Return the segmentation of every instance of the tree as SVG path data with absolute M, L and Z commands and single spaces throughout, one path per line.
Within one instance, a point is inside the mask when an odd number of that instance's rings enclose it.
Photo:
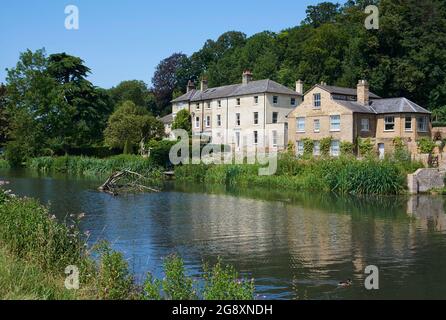
M 110 95 L 113 100 L 115 106 L 119 106 L 121 104 L 125 101 L 132 101 L 136 105 L 142 107 L 146 109 L 150 112 L 154 112 L 156 108 L 156 102 L 154 94 L 148 89 L 146 84 L 142 81 L 134 80 L 124 81 L 109 90 Z
M 0 148 L 6 142 L 9 123 L 7 112 L 7 93 L 6 88 L 7 87 L 2 84 L 0 84 Z
M 132 101 L 124 101 L 110 117 L 108 121 L 108 124 L 104 132 L 105 142 L 109 147 L 115 147 L 122 148 L 125 154 L 131 153 L 135 145 L 139 143 L 144 143 L 150 139 L 157 138 L 162 138 L 164 135 L 164 124 L 152 116 L 143 108 L 135 105 Z
M 174 130 L 178 129 L 181 129 L 186 131 L 191 135 L 192 130 L 191 115 L 189 111 L 185 109 L 181 110 L 177 113 L 172 125 L 172 129 Z
M 187 56 L 181 53 L 174 53 L 174 54 L 160 62 L 156 68 L 152 81 L 154 88 L 154 93 L 157 100 L 157 107 L 155 111 L 157 115 L 166 113 L 167 108 L 170 106 L 170 102 L 172 99 L 172 94 L 175 89 L 181 85 L 185 87 L 187 82 L 183 84 L 184 80 L 180 82 L 177 73 L 180 70 L 184 70 L 185 66 L 188 62 Z
M 336 17 L 339 13 L 340 4 L 336 3 L 336 4 L 329 2 L 322 2 L 317 5 L 313 6 L 308 6 L 306 10 L 307 17 L 303 22 L 309 24 L 314 27 L 318 27 L 323 24 L 331 22 L 334 22 Z
M 43 131 L 34 133 L 40 137 L 39 146 L 41 150 L 49 148 L 54 152 L 67 152 L 72 148 L 92 145 L 102 142 L 102 133 L 105 127 L 107 118 L 111 111 L 112 104 L 107 92 L 92 85 L 86 78 L 90 68 L 85 66 L 80 58 L 71 56 L 64 53 L 54 54 L 47 57 L 45 51 L 42 49 L 35 52 L 29 50 L 21 54 L 19 61 L 15 68 L 7 70 L 7 81 L 8 97 L 11 117 L 15 118 L 15 114 L 27 115 L 29 121 L 35 122 L 32 128 Z M 20 140 L 25 133 L 17 131 L 11 134 L 16 140 Z M 22 117 L 10 120 L 15 123 L 14 129 L 22 127 L 16 122 L 26 118 Z

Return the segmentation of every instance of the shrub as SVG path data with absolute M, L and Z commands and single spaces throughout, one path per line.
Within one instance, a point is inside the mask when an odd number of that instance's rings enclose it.
M 248 281 L 241 279 L 237 271 L 231 266 L 223 266 L 220 258 L 217 263 L 212 267 L 206 264 L 204 267 L 204 278 L 205 282 L 203 294 L 203 298 L 206 300 L 254 300 L 254 280 Z
M 304 138 L 306 139 L 303 139 L 304 149 L 304 156 L 306 156 L 307 157 L 312 155 L 314 150 L 314 141 L 308 138 Z
M 0 169 L 9 169 L 10 167 L 10 165 L 8 161 L 0 158 Z
M 325 137 L 327 138 L 322 138 L 320 141 L 320 151 L 322 156 L 327 157 L 329 156 L 330 152 L 331 144 L 333 139 L 331 138 L 333 137 Z
M 99 297 L 100 299 L 115 300 L 126 300 L 135 297 L 133 277 L 130 274 L 128 268 L 128 263 L 124 259 L 121 253 L 112 250 L 107 242 L 100 242 L 94 249 L 99 253 L 100 257 L 99 268 L 97 282 L 97 286 Z
M 358 138 L 358 147 L 360 155 L 364 157 L 368 157 L 373 155 L 374 146 L 370 138 L 364 138 L 366 139 L 360 138 Z
M 168 299 L 173 300 L 195 300 L 197 297 L 193 287 L 193 280 L 186 276 L 185 271 L 184 264 L 182 259 L 175 255 L 170 255 L 172 256 L 167 257 L 164 264 L 165 274 L 165 278 L 162 282 L 163 289 Z
M 419 152 L 423 154 L 427 154 L 432 153 L 432 152 L 436 146 L 435 142 L 434 142 L 429 138 L 422 138 L 417 142 L 418 146 Z
M 354 150 L 355 146 L 353 143 L 345 141 L 342 141 L 340 145 L 341 156 L 342 155 L 354 155 Z
M 176 141 L 163 140 L 159 141 L 157 140 L 153 140 L 148 143 L 148 147 L 150 148 L 150 159 L 152 163 L 160 167 L 168 168 L 172 166 L 169 158 L 170 148 L 178 142 Z

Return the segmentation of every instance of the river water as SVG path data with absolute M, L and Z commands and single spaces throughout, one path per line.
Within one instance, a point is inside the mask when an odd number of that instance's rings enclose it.
M 194 277 L 200 274 L 202 261 L 215 262 L 220 256 L 224 263 L 233 264 L 244 276 L 254 278 L 259 299 L 377 299 L 398 298 L 421 299 L 425 298 L 446 299 L 446 219 L 443 196 L 353 197 L 263 189 L 229 190 L 221 186 L 206 186 L 174 182 L 167 184 L 161 193 L 141 194 L 115 197 L 95 191 L 101 181 L 96 179 L 78 178 L 65 175 L 45 175 L 23 171 L 0 171 L 0 178 L 11 182 L 10 187 L 17 195 L 34 197 L 51 206 L 51 210 L 60 220 L 72 213 L 87 213 L 80 228 L 91 233 L 90 245 L 104 238 L 111 242 L 114 249 L 123 252 L 137 280 L 142 282 L 147 270 L 162 278 L 162 259 L 172 253 L 178 253 L 184 258 L 188 273 Z M 369 264 L 379 268 L 379 290 L 365 290 L 364 283 L 367 276 L 364 271 Z M 338 281 L 353 279 L 352 287 L 338 288 Z

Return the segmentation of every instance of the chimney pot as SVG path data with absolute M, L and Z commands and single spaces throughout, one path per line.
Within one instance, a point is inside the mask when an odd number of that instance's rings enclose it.
M 242 78 L 242 82 L 243 84 L 247 84 L 251 81 L 252 81 L 253 76 L 251 71 L 249 70 L 245 70 L 243 73 Z
M 300 80 L 296 81 L 296 92 L 303 95 L 304 92 L 302 91 L 304 90 L 303 85 L 304 87 L 303 81 L 299 79 Z
M 187 93 L 190 92 L 190 91 L 195 89 L 195 85 L 193 81 L 189 80 L 187 86 Z
M 201 91 L 204 91 L 208 89 L 208 80 L 206 78 L 202 78 L 201 83 Z

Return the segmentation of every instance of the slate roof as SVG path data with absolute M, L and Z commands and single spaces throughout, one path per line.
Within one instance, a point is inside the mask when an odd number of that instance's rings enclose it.
M 325 85 L 317 84 L 314 86 L 309 90 L 307 92 L 312 90 L 314 87 L 318 87 L 332 94 L 346 95 L 349 96 L 357 96 L 357 89 L 334 86 Z M 372 99 L 379 99 L 380 97 L 372 92 L 369 92 L 369 97 Z
M 413 102 L 405 98 L 389 98 L 385 99 L 380 99 L 370 100 L 368 107 L 354 101 L 335 100 L 337 103 L 342 105 L 354 112 L 361 113 L 386 114 L 393 113 L 413 113 L 430 114 L 431 112 L 425 109 Z
M 300 96 L 302 95 L 272 80 L 267 79 L 265 80 L 251 81 L 246 84 L 236 84 L 207 89 L 203 91 L 199 90 L 193 90 L 171 101 L 173 102 L 192 101 L 190 102 L 198 101 L 229 97 L 248 95 L 252 94 L 269 93 L 285 94 L 287 95 Z
M 167 115 L 159 119 L 159 120 L 165 124 L 172 124 L 173 122 L 173 114 L 168 114 L 170 115 Z

